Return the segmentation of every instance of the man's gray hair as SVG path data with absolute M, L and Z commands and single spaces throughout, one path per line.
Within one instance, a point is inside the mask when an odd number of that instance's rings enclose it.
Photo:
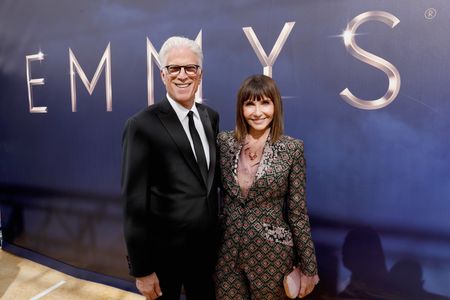
M 186 48 L 191 50 L 198 58 L 198 65 L 202 66 L 203 58 L 203 54 L 202 50 L 198 44 L 193 40 L 184 37 L 178 36 L 173 36 L 166 40 L 162 46 L 159 52 L 159 57 L 161 65 L 161 69 L 167 65 L 167 56 L 169 52 L 173 49 L 178 48 Z

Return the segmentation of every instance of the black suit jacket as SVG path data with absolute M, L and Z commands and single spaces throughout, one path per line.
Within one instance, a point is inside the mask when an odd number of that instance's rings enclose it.
M 219 116 L 216 112 L 204 105 L 196 104 L 209 143 L 210 161 L 207 183 L 204 181 L 186 134 L 176 114 L 166 98 L 131 117 L 126 123 L 123 135 L 122 192 L 125 201 L 124 216 L 124 231 L 130 270 L 130 274 L 136 277 L 146 276 L 155 271 L 155 263 L 165 259 L 171 259 L 165 255 L 194 242 L 201 236 L 203 241 L 211 243 L 214 238 L 217 216 L 217 201 L 216 138 L 218 131 Z

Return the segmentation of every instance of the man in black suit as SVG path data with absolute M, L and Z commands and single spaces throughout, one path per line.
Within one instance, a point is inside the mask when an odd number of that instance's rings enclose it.
M 126 123 L 123 138 L 122 193 L 125 199 L 125 213 L 124 230 L 131 276 L 136 277 L 137 288 L 148 299 L 168 299 L 179 300 L 182 285 L 188 300 L 214 299 L 214 291 L 212 277 L 215 262 L 217 233 L 216 226 L 217 218 L 216 137 L 218 130 L 219 117 L 216 112 L 204 105 L 195 102 L 195 95 L 202 77 L 202 50 L 194 41 L 181 37 L 171 37 L 163 45 L 159 54 L 161 65 L 161 77 L 167 91 L 166 98 L 131 117 Z

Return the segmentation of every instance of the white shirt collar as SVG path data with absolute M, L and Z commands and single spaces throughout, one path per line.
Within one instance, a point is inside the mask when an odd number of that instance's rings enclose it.
M 171 98 L 167 92 L 166 96 L 170 104 L 175 111 L 180 121 L 187 117 L 187 115 L 189 111 L 193 111 L 195 117 L 199 118 L 199 114 L 196 106 L 196 102 L 194 100 L 194 103 L 191 109 L 190 110 L 186 108 Z

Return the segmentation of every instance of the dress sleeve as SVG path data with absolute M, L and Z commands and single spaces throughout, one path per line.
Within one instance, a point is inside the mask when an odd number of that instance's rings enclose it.
M 314 246 L 311 236 L 311 232 L 306 202 L 306 195 L 305 191 L 306 185 L 306 163 L 304 158 L 303 143 L 302 141 L 295 140 L 289 149 L 292 159 L 292 163 L 289 175 L 289 185 L 287 199 L 287 219 L 292 232 L 295 252 L 297 256 L 297 260 L 300 268 L 303 273 L 308 276 L 312 276 L 317 274 L 317 265 Z

